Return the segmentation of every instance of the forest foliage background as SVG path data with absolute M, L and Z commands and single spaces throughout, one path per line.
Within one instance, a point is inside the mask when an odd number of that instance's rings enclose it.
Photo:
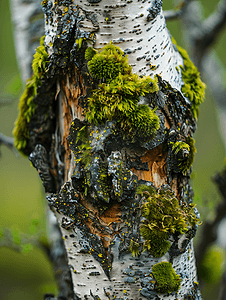
M 0 163 L 0 227 L 11 229 L 28 234 L 34 233 L 41 237 L 46 237 L 46 205 L 41 184 L 36 171 L 27 159 L 22 157 L 17 158 L 8 148 L 2 145 Z M 214 100 L 210 95 L 207 88 L 205 103 L 201 105 L 197 131 L 195 135 L 197 152 L 193 169 L 192 182 L 195 194 L 194 200 L 201 215 L 202 221 L 214 219 L 214 209 L 221 199 L 211 179 L 215 172 L 223 169 L 225 154 L 225 149 L 220 134 L 217 110 Z M 0 300 L 28 299 L 41 300 L 44 293 L 56 293 L 57 288 L 55 284 L 50 262 L 46 256 L 41 250 L 34 248 L 26 254 L 21 254 L 3 246 L 0 250 Z M 13 25 L 10 18 L 10 8 L 9 0 L 1 0 L 0 5 L 0 26 L 1 30 L 0 41 L 0 132 L 8 136 L 12 136 L 12 131 L 18 111 L 18 101 L 25 85 L 21 81 L 15 53 L 13 37 Z M 167 25 L 171 33 L 180 45 L 186 46 L 182 38 L 179 21 L 168 21 Z M 226 68 L 226 57 L 225 53 L 226 43 L 226 35 L 224 30 L 216 44 L 215 49 Z M 219 283 L 219 281 L 212 284 L 208 283 L 203 288 L 203 300 L 215 299 Z M 215 9 L 218 1 L 208 1 L 202 0 L 205 18 Z M 163 9 L 173 9 L 173 0 L 164 2 Z M 198 234 L 194 240 L 197 246 Z M 223 247 L 223 241 L 219 241 Z M 6 102 L 10 105 L 1 104 Z

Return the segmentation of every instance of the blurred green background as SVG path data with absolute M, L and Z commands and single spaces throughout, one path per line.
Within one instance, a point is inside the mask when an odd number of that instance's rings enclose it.
M 31 222 L 37 219 L 38 227 L 38 232 L 45 236 L 46 228 L 45 218 L 46 214 L 46 205 L 41 184 L 35 169 L 31 167 L 28 159 L 22 157 L 18 158 L 6 147 L 2 145 L 0 163 L 0 227 L 4 227 L 30 234 Z M 195 136 L 197 149 L 192 182 L 195 193 L 195 201 L 204 221 L 214 219 L 214 207 L 220 202 L 220 197 L 211 179 L 215 172 L 222 169 L 225 153 L 223 145 L 218 129 L 218 119 L 214 102 L 209 96 L 207 91 L 206 99 L 200 108 L 200 114 L 198 122 L 198 129 Z M 56 293 L 56 288 L 51 265 L 44 253 L 36 248 L 26 254 L 21 254 L 7 248 L 0 248 L 0 300 L 28 299 L 41 300 L 44 293 Z M 18 111 L 18 101 L 23 89 L 15 55 L 13 37 L 13 27 L 10 17 L 9 0 L 0 0 L 0 25 L 2 29 L 0 40 L 0 103 L 5 100 L 12 103 L 8 105 L 0 105 L 0 132 L 11 137 L 13 128 Z M 205 300 L 216 298 L 219 280 L 215 283 L 204 286 L 203 295 Z M 179 44 L 183 45 L 178 21 L 173 21 L 166 24 Z M 223 52 L 226 47 L 226 39 L 223 33 L 215 48 L 222 61 L 226 67 L 226 57 Z M 205 17 L 216 8 L 216 1 L 203 1 Z M 172 1 L 165 1 L 164 9 L 172 8 Z M 209 292 L 214 291 L 215 295 Z
M 30 234 L 32 221 L 37 220 L 39 234 L 45 235 L 46 227 L 45 219 L 46 211 L 46 206 L 41 183 L 37 172 L 30 164 L 29 160 L 22 157 L 18 158 L 8 149 L 4 146 L 1 147 L 0 169 L 0 226 L 9 228 Z M 46 256 L 41 250 L 35 248 L 27 254 L 21 254 L 7 248 L 0 248 L 0 300 L 7 300 L 21 299 L 25 300 L 30 299 L 39 300 L 43 299 L 44 293 L 54 293 L 56 289 L 51 265 Z M 13 26 L 10 17 L 10 9 L 8 0 L 0 0 L 0 27 L 1 27 L 0 44 L 0 132 L 8 136 L 12 136 L 12 132 L 18 112 L 18 101 L 23 89 L 17 64 L 14 47 L 13 34 Z M 1 105 L 1 101 L 12 101 L 10 105 Z

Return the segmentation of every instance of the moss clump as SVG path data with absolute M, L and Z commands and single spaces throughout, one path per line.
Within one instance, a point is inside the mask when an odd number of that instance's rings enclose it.
M 176 233 L 183 234 L 191 227 L 198 223 L 198 220 L 195 214 L 193 209 L 195 205 L 186 205 L 180 206 L 178 200 L 172 191 L 163 189 L 156 190 L 153 188 L 142 185 L 137 189 L 137 194 L 141 194 L 141 196 L 146 198 L 141 210 L 141 214 L 145 219 L 142 224 L 140 228 L 141 235 L 145 240 L 143 246 L 143 250 L 147 250 L 155 257 L 160 257 L 164 255 L 169 249 L 171 245 L 167 239 L 171 236 L 169 235 Z
M 181 163 L 181 170 L 185 172 L 190 169 L 194 161 L 194 157 L 196 152 L 195 144 L 195 140 L 191 137 L 189 135 L 186 139 L 186 143 L 188 144 L 190 150 L 189 151 L 189 157 L 186 161 L 185 163 L 184 161 L 182 165 Z
M 185 49 L 177 45 L 176 41 L 172 38 L 172 42 L 176 45 L 178 50 L 182 57 L 183 58 L 184 66 L 180 66 L 180 67 L 182 71 L 182 76 L 184 83 L 184 84 L 181 89 L 185 97 L 186 97 L 191 101 L 192 105 L 191 109 L 194 117 L 197 119 L 199 112 L 199 105 L 203 102 L 205 95 L 205 91 L 206 85 L 201 81 L 200 74 L 195 66 L 190 59 Z
M 185 149 L 189 151 L 190 151 L 190 149 L 189 145 L 184 142 L 180 141 L 178 141 L 174 143 L 172 149 L 172 151 L 176 154 L 183 149 Z
M 15 139 L 14 144 L 17 149 L 22 152 L 25 148 L 27 144 L 27 140 L 29 139 L 29 131 L 27 127 L 27 125 L 30 121 L 31 116 L 34 114 L 35 109 L 36 105 L 34 104 L 33 99 L 36 94 L 36 88 L 32 77 L 31 79 L 27 81 L 26 85 L 25 90 L 20 99 L 19 106 L 19 115 L 14 128 L 13 132 Z
M 36 52 L 33 57 L 34 57 L 32 65 L 33 72 L 35 77 L 37 77 L 37 81 L 44 76 L 45 73 L 49 62 L 48 59 L 48 54 L 45 49 L 44 42 L 45 36 L 43 36 L 40 40 L 40 45 L 41 46 L 37 47 Z
M 145 95 L 147 93 L 154 93 L 158 91 L 157 78 L 145 77 L 141 78 L 136 74 L 132 74 L 132 69 L 128 62 L 127 56 L 123 56 L 123 51 L 119 48 L 110 43 L 110 44 L 104 47 L 100 53 L 91 48 L 87 48 L 85 55 L 86 59 L 89 60 L 88 64 L 89 70 L 93 77 L 100 81 L 98 89 L 95 89 L 89 99 L 87 112 L 86 113 L 86 118 L 88 122 L 96 124 L 107 122 L 105 121 L 117 120 L 119 127 L 125 132 L 124 137 L 129 136 L 131 138 L 138 137 L 142 139 L 152 139 L 159 127 L 159 121 L 158 117 L 152 109 L 147 105 L 140 105 L 138 104 L 140 97 Z
M 78 50 L 80 50 L 81 49 L 84 38 L 78 38 L 80 39 L 76 39 L 77 49 Z
M 164 232 L 152 230 L 146 230 L 148 229 L 144 226 L 146 225 L 142 225 L 140 229 L 141 234 L 145 240 L 145 242 L 143 246 L 143 251 L 147 250 L 155 257 L 162 257 L 169 249 L 171 245 L 171 243 L 167 240 L 171 234 Z
M 30 121 L 33 114 L 34 114 L 36 105 L 33 101 L 34 96 L 37 94 L 37 88 L 41 83 L 41 79 L 44 75 L 46 71 L 48 64 L 48 60 L 47 62 L 48 55 L 45 49 L 44 44 L 44 40 L 45 36 L 43 36 L 40 41 L 40 46 L 36 49 L 36 53 L 34 55 L 34 59 L 32 65 L 33 71 L 34 73 L 32 77 L 27 81 L 26 85 L 25 90 L 20 99 L 19 106 L 19 114 L 18 118 L 15 123 L 15 127 L 13 131 L 15 138 L 15 143 L 14 141 L 15 146 L 19 151 L 23 153 L 23 149 L 25 149 L 27 142 L 29 138 L 29 133 L 27 125 Z
M 186 155 L 186 153 L 184 158 L 183 156 L 183 159 L 178 158 L 178 166 L 181 171 L 186 173 L 191 167 L 194 161 L 194 157 L 196 152 L 195 144 L 195 140 L 191 137 L 189 135 L 186 139 L 186 142 L 178 141 L 173 144 L 172 149 L 173 153 L 176 155 L 185 150 L 189 151 L 189 155 Z M 187 160 L 186 158 L 187 156 Z
M 167 262 L 162 262 L 154 265 L 152 269 L 152 272 L 156 280 L 157 284 L 157 291 L 160 293 L 171 293 L 175 291 L 178 291 L 180 287 L 181 280 L 180 276 L 176 274 L 173 268 L 171 263 Z
M 86 50 L 85 57 L 88 61 L 89 59 L 88 65 L 90 73 L 97 79 L 105 79 L 106 83 L 108 83 L 119 76 L 120 72 L 123 75 L 129 74 L 128 75 L 132 74 L 132 69 L 128 62 L 127 56 L 123 56 L 123 51 L 118 47 L 110 43 L 104 47 L 100 53 L 90 47 Z
M 86 50 L 85 55 L 85 59 L 89 61 L 90 60 L 92 59 L 94 55 L 98 54 L 98 51 L 91 47 L 88 47 Z
M 133 257 L 135 257 L 139 255 L 140 255 L 140 251 L 139 250 L 140 244 L 132 239 L 131 238 L 131 242 L 128 250 L 131 252 Z

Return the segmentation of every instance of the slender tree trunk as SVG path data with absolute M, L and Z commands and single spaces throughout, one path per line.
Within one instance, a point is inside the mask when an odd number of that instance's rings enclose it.
M 34 112 L 26 123 L 29 133 L 25 143 L 20 143 L 20 150 L 27 154 L 39 173 L 48 196 L 48 201 L 57 218 L 62 234 L 70 267 L 73 290 L 65 295 L 69 299 L 201 299 L 198 287 L 194 253 L 192 240 L 196 232 L 199 214 L 192 204 L 193 193 L 188 181 L 195 149 L 192 137 L 196 127 L 197 106 L 181 93 L 183 83 L 193 93 L 183 74 L 188 68 L 188 57 L 174 45 L 165 24 L 160 1 L 128 1 L 86 0 L 76 1 L 66 0 L 53 2 L 44 0 L 42 4 L 45 15 L 45 45 L 48 57 L 46 62 L 40 55 L 35 73 L 39 77 L 34 102 Z

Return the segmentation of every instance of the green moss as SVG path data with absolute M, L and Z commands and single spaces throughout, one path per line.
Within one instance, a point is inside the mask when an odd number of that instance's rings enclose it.
M 186 143 L 187 143 L 190 149 L 189 152 L 189 157 L 187 161 L 185 163 L 181 164 L 181 170 L 185 172 L 190 169 L 194 161 L 194 159 L 196 151 L 195 145 L 195 141 L 192 137 L 188 136 L 186 139 Z
M 206 85 L 201 81 L 200 74 L 195 66 L 190 59 L 185 49 L 177 45 L 176 41 L 172 38 L 172 42 L 176 45 L 178 50 L 182 57 L 183 58 L 184 66 L 180 66 L 180 67 L 182 71 L 182 76 L 184 83 L 184 84 L 181 89 L 185 97 L 186 97 L 191 101 L 192 105 L 191 109 L 194 117 L 197 119 L 199 112 L 199 105 L 203 102 L 205 95 L 205 91 Z
M 110 43 L 104 47 L 100 53 L 96 52 L 92 57 L 92 58 L 88 63 L 89 70 L 94 77 L 98 79 L 106 78 L 105 79 L 108 84 L 111 80 L 117 78 L 120 72 L 123 75 L 132 73 L 132 69 L 128 62 L 127 56 L 123 56 L 123 51 L 118 47 Z M 91 51 L 89 47 L 86 51 L 86 56 L 85 56 L 89 61 L 89 58 L 87 58 L 88 55 Z M 93 55 L 94 53 L 95 49 L 94 51 L 93 49 Z
M 171 263 L 167 262 L 162 262 L 154 265 L 152 269 L 152 272 L 157 282 L 157 291 L 160 293 L 171 293 L 175 291 L 178 291 L 180 287 L 181 280 L 180 276 L 176 274 L 173 268 Z
M 36 53 L 34 55 L 34 59 L 32 65 L 33 70 L 34 74 L 31 78 L 27 80 L 25 90 L 20 99 L 19 106 L 19 114 L 18 118 L 15 123 L 15 127 L 13 132 L 15 139 L 14 143 L 16 148 L 22 153 L 26 146 L 29 138 L 29 133 L 27 125 L 30 121 L 33 114 L 34 114 L 36 105 L 33 101 L 34 96 L 37 94 L 37 88 L 41 83 L 41 79 L 44 75 L 46 71 L 48 64 L 48 60 L 47 62 L 48 55 L 45 50 L 44 44 L 44 40 L 45 36 L 43 36 L 40 41 L 40 46 L 36 49 Z
M 145 240 L 143 247 L 144 252 L 146 250 L 150 252 L 154 257 L 162 257 L 169 249 L 171 245 L 171 244 L 167 239 L 169 238 L 170 234 L 168 233 L 155 230 L 147 230 L 147 227 L 144 225 L 142 225 L 140 229 L 140 232 L 142 236 Z
M 187 155 L 187 160 L 186 158 L 180 161 L 180 159 L 178 159 L 178 167 L 179 167 L 181 171 L 186 173 L 191 167 L 193 163 L 195 154 L 196 152 L 195 144 L 195 140 L 191 137 L 189 135 L 186 139 L 186 142 L 178 141 L 174 143 L 173 142 L 172 150 L 175 155 L 176 155 L 182 151 L 185 150 L 189 151 L 189 155 Z M 171 141 L 170 143 L 172 143 Z
M 189 145 L 184 142 L 180 141 L 178 141 L 174 143 L 172 149 L 172 151 L 176 154 L 183 149 L 185 149 L 189 151 L 190 151 L 190 149 Z
M 44 42 L 45 36 L 43 36 L 40 40 L 40 45 L 41 46 L 37 47 L 36 52 L 33 57 L 34 57 L 32 65 L 33 72 L 35 77 L 37 77 L 37 81 L 44 76 L 45 73 L 49 62 L 48 59 L 48 54 L 45 49 Z
M 89 61 L 90 60 L 92 59 L 94 55 L 98 54 L 98 51 L 91 47 L 88 47 L 86 50 L 85 55 L 85 59 Z
M 132 239 L 129 247 L 129 251 L 131 252 L 133 257 L 135 257 L 139 255 L 140 255 L 140 251 L 139 250 L 140 244 L 136 242 Z
M 198 220 L 196 216 L 193 211 L 194 205 L 186 205 L 180 206 L 178 200 L 175 196 L 173 192 L 169 190 L 156 190 L 149 186 L 141 185 L 137 190 L 137 194 L 141 194 L 141 196 L 146 198 L 146 200 L 142 207 L 141 212 L 142 215 L 145 219 L 142 224 L 140 228 L 140 232 L 145 241 L 143 245 L 143 251 L 147 250 L 155 257 L 160 257 L 164 255 L 169 249 L 171 245 L 168 239 L 172 233 L 176 233 L 183 234 L 191 227 L 198 223 Z
M 145 77 L 141 78 L 136 74 L 132 74 L 132 69 L 128 62 L 127 56 L 123 56 L 123 51 L 119 48 L 110 43 L 110 44 L 104 47 L 100 53 L 90 47 L 86 49 L 85 58 L 90 61 L 88 63 L 89 70 L 93 77 L 101 81 L 98 89 L 93 90 L 92 94 L 89 99 L 87 112 L 86 113 L 86 118 L 89 123 L 103 123 L 110 120 L 117 120 L 120 128 L 125 132 L 124 136 L 129 136 L 132 138 L 138 136 L 142 139 L 152 139 L 159 127 L 159 120 L 153 109 L 152 111 L 148 105 L 140 105 L 138 104 L 140 97 L 145 95 L 147 93 L 154 93 L 158 91 L 157 78 Z
M 26 146 L 27 145 L 27 141 L 29 138 L 29 132 L 27 126 L 28 122 L 29 123 L 30 119 L 33 114 L 35 109 L 35 105 L 32 100 L 36 93 L 36 89 L 34 85 L 33 86 L 33 81 L 32 79 L 30 80 L 32 81 L 28 80 L 26 85 L 25 90 L 20 99 L 19 106 L 19 115 L 14 128 L 13 132 L 15 139 L 14 144 L 15 146 L 18 150 L 23 152 L 23 150 Z
M 80 39 L 76 39 L 76 43 L 78 46 L 78 50 L 81 49 L 83 40 L 85 39 L 83 38 L 78 38 Z
M 156 189 L 153 186 L 141 185 L 137 187 L 136 194 L 146 198 L 146 199 L 150 197 L 150 196 L 155 194 L 156 193 Z
M 91 162 L 92 158 L 91 155 L 91 151 L 92 149 L 89 142 L 88 135 L 88 129 L 86 125 L 85 125 L 78 131 L 76 143 L 77 144 L 76 149 L 77 149 L 76 154 L 77 154 L 75 159 L 76 163 L 78 163 L 80 162 L 85 169 L 86 169 Z

